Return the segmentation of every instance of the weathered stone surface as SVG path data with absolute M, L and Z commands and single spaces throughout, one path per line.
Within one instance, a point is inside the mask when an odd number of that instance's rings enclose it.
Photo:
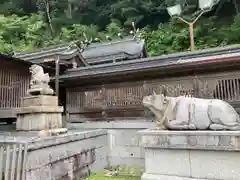
M 145 131 L 141 131 L 138 133 L 142 136 L 141 141 L 141 145 L 145 147 L 155 147 L 159 148 L 178 149 L 192 149 L 215 150 L 236 151 L 240 151 L 240 131 L 171 131 L 149 130 L 143 130 Z
M 57 113 L 51 112 L 53 113 L 36 113 L 18 114 L 17 118 L 16 127 L 16 129 L 19 131 L 38 131 L 42 130 L 58 128 L 62 128 L 63 127 L 62 122 L 62 117 L 61 113 Z
M 17 115 L 16 129 L 19 131 L 39 131 L 51 129 L 56 129 L 63 128 L 63 124 L 62 117 L 63 107 L 59 106 L 58 105 L 58 98 L 55 96 L 37 95 L 39 96 L 32 96 L 23 98 L 22 105 L 18 110 Z
M 18 113 L 19 114 L 31 114 L 29 113 L 33 114 L 46 113 L 62 113 L 63 111 L 63 107 L 59 106 L 31 106 L 27 107 L 19 108 Z
M 21 107 L 25 107 L 34 106 L 32 105 L 37 106 L 58 106 L 58 100 L 57 96 L 52 96 L 43 95 L 39 96 L 34 96 L 24 97 L 22 100 L 22 101 Z
M 108 160 L 111 166 L 120 165 L 125 165 L 129 167 L 134 167 L 141 170 L 144 169 L 144 149 L 140 145 L 140 141 L 141 139 L 137 132 L 144 129 L 151 128 L 155 128 L 155 123 L 151 121 L 147 121 L 144 119 L 134 121 L 125 119 L 125 121 L 112 121 L 108 122 L 104 121 L 97 122 L 75 123 L 70 123 L 68 127 L 71 129 L 79 130 L 100 129 L 108 129 Z
M 141 142 L 145 149 L 145 173 L 142 177 L 142 180 L 163 179 L 170 180 L 187 179 L 185 180 L 191 179 L 195 180 L 199 179 L 212 180 L 218 179 L 219 180 L 233 180 L 240 179 L 240 173 L 239 169 L 240 163 L 240 158 L 239 154 L 240 148 L 240 131 L 175 131 L 145 130 L 138 133 L 142 136 Z
M 86 174 L 90 171 L 100 170 L 107 166 L 107 161 L 106 157 L 96 157 L 96 155 L 99 155 L 99 151 L 102 152 L 102 148 L 107 148 L 107 132 L 103 130 L 92 130 L 94 131 L 80 132 L 69 132 L 65 134 L 54 137 L 46 137 L 42 138 L 36 137 L 32 140 L 28 139 L 25 140 L 29 143 L 28 149 L 29 148 L 26 171 L 27 169 L 27 180 L 54 180 L 63 180 L 61 179 L 74 180 L 78 176 Z
M 86 173 L 92 172 L 96 172 L 100 171 L 108 165 L 107 156 L 107 131 L 103 130 L 91 130 L 93 131 L 79 132 L 69 131 L 68 133 L 57 136 L 39 137 L 36 135 L 20 136 L 18 132 L 14 135 L 1 135 L 0 137 L 1 143 L 8 143 L 12 144 L 17 142 L 28 143 L 28 149 L 25 168 L 26 172 L 26 180 L 75 180 L 76 176 L 78 178 Z M 29 133 L 31 132 L 26 132 L 25 135 Z
M 30 74 L 31 72 L 30 88 L 27 92 L 28 94 L 33 95 L 52 95 L 54 92 L 48 85 L 50 81 L 49 74 L 47 73 L 44 74 L 44 71 L 42 67 L 38 65 L 34 64 L 29 68 Z
M 189 97 L 182 96 L 176 97 L 167 97 L 162 94 L 156 95 L 155 93 L 152 95 L 143 97 L 143 105 L 151 110 L 156 117 L 157 121 L 157 125 L 158 129 L 181 130 L 204 130 L 208 129 L 213 130 L 240 130 L 240 119 L 238 114 L 232 106 L 228 103 L 224 101 L 217 99 L 204 99 Z
M 207 180 L 207 179 L 199 179 L 186 177 L 174 176 L 160 175 L 150 174 L 144 173 L 141 178 L 141 180 Z M 212 180 L 214 179 L 210 179 Z M 211 180 L 209 179 L 208 180 Z

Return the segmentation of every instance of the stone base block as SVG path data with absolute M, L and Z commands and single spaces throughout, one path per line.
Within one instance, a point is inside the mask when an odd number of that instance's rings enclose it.
M 150 174 L 144 173 L 141 178 L 141 180 L 207 180 L 207 179 L 199 179 L 186 177 L 172 176 L 160 175 Z M 208 180 L 211 180 L 209 178 Z
M 23 132 L 15 134 L 14 138 L 11 136 L 7 136 L 1 137 L 8 143 L 7 139 L 11 140 L 11 142 L 13 138 L 15 142 L 23 142 L 28 143 L 28 149 L 26 161 L 25 173 L 26 177 L 25 180 L 74 180 L 81 179 L 82 176 L 85 176 L 92 172 L 100 171 L 108 165 L 106 151 L 107 153 L 107 131 L 103 130 L 91 130 L 93 131 L 77 132 L 70 132 L 61 135 L 48 137 L 43 137 L 33 136 L 28 133 L 30 132 L 23 133 Z
M 142 179 L 147 180 L 155 179 L 168 180 L 200 179 L 211 180 L 215 179 L 222 180 L 233 180 L 240 179 L 240 131 L 172 131 L 150 130 L 140 131 L 141 137 L 141 143 L 145 150 L 145 175 L 143 175 Z M 151 178 L 154 175 L 159 178 Z
M 18 109 L 18 114 L 25 114 L 40 113 L 62 113 L 63 111 L 63 107 L 59 106 L 31 106 L 27 107 L 23 107 Z
M 39 131 L 48 129 L 63 128 L 62 115 L 61 113 L 29 113 L 27 114 L 18 114 L 17 119 L 16 126 L 16 130 L 21 131 Z
M 25 97 L 22 99 L 22 103 L 21 105 L 22 107 L 37 106 L 58 106 L 58 100 L 57 96 L 49 96 L 45 95 L 41 95 L 39 96 L 33 96 Z

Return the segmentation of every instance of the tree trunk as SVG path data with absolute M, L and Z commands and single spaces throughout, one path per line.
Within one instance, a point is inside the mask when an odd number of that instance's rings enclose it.
M 48 21 L 52 36 L 54 36 L 55 32 L 54 34 L 54 29 L 52 24 L 52 20 L 50 15 L 50 11 L 49 2 L 48 0 L 44 1 L 46 2 L 45 5 L 46 5 L 46 9 L 47 17 Z

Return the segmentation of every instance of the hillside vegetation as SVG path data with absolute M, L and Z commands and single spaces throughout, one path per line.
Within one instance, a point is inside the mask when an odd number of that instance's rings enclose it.
M 177 3 L 184 5 L 184 18 L 189 20 L 195 17 L 199 13 L 196 0 L 103 0 L 10 0 L 1 0 L 0 5 L 0 52 L 11 53 L 18 51 L 34 50 L 34 49 L 51 45 L 68 42 L 75 40 L 84 40 L 84 32 L 87 38 L 98 38 L 102 40 L 108 35 L 114 39 L 118 38 L 117 34 L 121 32 L 123 36 L 127 36 L 132 27 L 130 23 L 135 22 L 136 27 L 140 29 L 142 36 L 146 39 L 148 51 L 150 55 L 157 55 L 179 51 L 184 51 L 189 50 L 189 34 L 187 25 L 176 19 L 171 19 L 166 11 L 166 7 Z M 232 0 L 220 0 L 220 3 L 210 12 L 204 14 L 196 24 L 194 28 L 194 32 L 196 41 L 196 48 L 199 49 L 240 43 L 240 15 L 238 14 L 240 2 Z

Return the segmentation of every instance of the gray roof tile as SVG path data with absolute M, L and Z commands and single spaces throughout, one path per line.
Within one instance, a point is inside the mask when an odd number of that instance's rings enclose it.
M 60 79 L 65 79 L 65 80 L 69 78 L 93 76 L 105 74 L 111 75 L 113 73 L 121 73 L 133 71 L 140 71 L 145 69 L 158 68 L 162 68 L 171 65 L 177 66 L 180 65 L 184 65 L 186 66 L 193 63 L 205 62 L 210 64 L 213 59 L 218 63 L 224 59 L 237 59 L 240 55 L 240 45 L 234 45 L 221 48 L 215 48 L 204 50 L 197 51 L 193 52 L 185 52 L 177 53 L 166 55 L 151 57 L 132 60 L 123 62 L 119 62 L 110 64 L 106 64 L 84 67 L 80 67 L 75 69 L 71 69 L 67 70 L 64 74 L 60 76 Z
M 139 41 L 132 39 L 127 39 L 127 40 L 111 42 L 106 43 L 102 43 L 91 45 L 82 53 L 83 57 L 88 61 L 88 59 L 98 58 L 99 59 L 103 59 L 110 56 L 118 58 L 125 58 L 138 55 L 139 56 L 143 50 L 144 46 L 144 40 L 139 40 Z M 122 56 L 117 56 L 120 54 L 122 54 Z
M 97 61 L 102 62 L 111 60 L 126 59 L 138 58 L 140 57 L 144 47 L 144 40 L 139 40 L 132 38 L 127 38 L 129 39 L 118 40 L 116 41 L 96 43 L 91 44 L 86 48 L 82 54 L 83 59 L 89 64 L 94 63 Z M 70 57 L 72 51 L 73 56 L 74 55 L 75 55 L 78 48 L 69 50 L 69 44 L 61 44 L 63 45 L 59 45 L 41 49 L 38 50 L 33 52 L 29 52 L 15 53 L 14 57 L 20 58 L 27 61 L 33 61 L 33 60 L 38 58 L 56 55 L 60 54 L 61 56 L 66 57 Z M 67 56 L 65 55 L 68 54 Z

